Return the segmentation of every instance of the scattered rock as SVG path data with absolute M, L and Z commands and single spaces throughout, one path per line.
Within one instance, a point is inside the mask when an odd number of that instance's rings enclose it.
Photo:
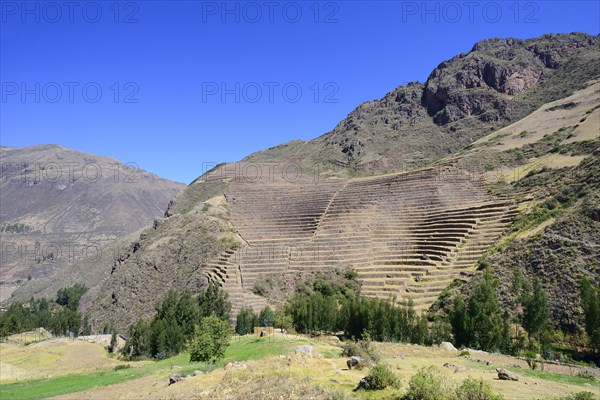
M 301 345 L 296 348 L 295 353 L 299 353 L 312 354 L 313 351 L 313 347 L 309 345 Z
M 247 368 L 247 364 L 243 362 L 239 362 L 235 361 L 227 364 L 225 367 L 226 371 L 228 369 L 240 369 Z
M 501 368 L 497 368 L 496 371 L 498 375 L 498 379 L 503 380 L 518 381 L 519 377 L 515 374 L 505 369 Z
M 454 370 L 454 373 L 467 372 L 468 370 L 469 369 L 464 366 L 456 366 Z
M 452 343 L 448 342 L 441 342 L 439 346 L 440 348 L 445 350 L 448 351 L 458 351 Z
M 185 378 L 183 375 L 179 374 L 172 374 L 174 375 L 170 375 L 169 381 L 169 385 L 176 383 L 183 380 Z
M 451 363 L 445 363 L 443 366 L 447 368 L 455 367 L 455 365 Z
M 199 370 L 195 370 L 193 374 L 193 376 L 196 376 L 203 375 L 203 372 Z

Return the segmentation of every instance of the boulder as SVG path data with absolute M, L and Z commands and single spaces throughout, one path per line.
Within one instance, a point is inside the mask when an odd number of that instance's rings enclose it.
M 185 378 L 183 375 L 179 374 L 172 374 L 174 375 L 170 375 L 169 381 L 169 385 L 176 383 L 183 380 Z
M 347 365 L 349 370 L 352 370 L 352 368 L 357 366 L 363 363 L 364 362 L 363 358 L 362 358 L 358 356 L 351 356 L 347 361 Z
M 442 349 L 448 351 L 458 351 L 452 343 L 448 342 L 443 342 L 438 346 Z
M 496 371 L 498 375 L 498 379 L 501 380 L 518 381 L 519 377 L 515 374 L 505 369 L 501 368 L 497 368 Z

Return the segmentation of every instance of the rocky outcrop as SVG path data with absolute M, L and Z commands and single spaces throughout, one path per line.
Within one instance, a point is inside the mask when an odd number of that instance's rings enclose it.
M 442 63 L 430 74 L 423 92 L 423 105 L 436 124 L 443 125 L 472 116 L 480 116 L 485 121 L 511 119 L 511 112 L 515 107 L 512 100 L 498 96 L 497 94 L 518 95 L 533 87 L 544 75 L 547 69 L 557 69 L 570 57 L 582 48 L 598 46 L 598 37 L 593 37 L 583 34 L 546 35 L 536 39 L 526 40 L 510 39 L 489 39 L 477 43 L 469 53 L 463 54 Z M 494 118 L 486 114 L 495 111 Z
M 309 142 L 295 141 L 251 155 L 243 161 L 257 162 L 290 161 L 290 154 L 294 154 L 294 162 L 307 169 L 316 167 L 336 175 L 377 175 L 422 166 L 468 145 L 489 132 L 525 116 L 545 102 L 562 98 L 600 74 L 597 61 L 599 37 L 580 33 L 541 36 L 533 39 L 490 39 L 476 43 L 471 50 L 441 63 L 431 73 L 425 83 L 412 82 L 399 86 L 381 99 L 362 103 L 331 131 Z

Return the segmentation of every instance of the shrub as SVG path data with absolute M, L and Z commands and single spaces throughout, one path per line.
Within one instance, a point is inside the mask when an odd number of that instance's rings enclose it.
M 490 385 L 482 380 L 477 380 L 473 378 L 466 378 L 463 382 L 455 391 L 455 400 L 502 400 L 503 398 L 501 395 L 495 394 L 492 391 Z
M 536 370 L 537 366 L 537 355 L 534 351 L 530 350 L 526 350 L 524 356 L 525 358 L 527 363 L 532 370 Z
M 369 390 L 380 390 L 384 389 L 388 387 L 392 387 L 397 389 L 400 388 L 400 381 L 398 377 L 387 367 L 383 365 L 378 365 L 372 368 L 368 376 L 364 378 L 365 384 L 360 386 L 362 389 Z
M 410 380 L 409 384 L 409 388 L 406 394 L 404 395 L 403 400 L 451 400 L 451 394 L 449 381 L 441 373 L 436 367 L 431 366 L 429 367 L 420 369 Z
M 554 400 L 595 400 L 596 398 L 593 393 L 589 392 L 585 391 L 587 392 L 579 392 L 568 396 L 560 397 L 555 398 Z
M 131 365 L 127 364 L 121 364 L 114 367 L 114 371 L 117 371 L 131 368 Z
M 356 369 L 362 369 L 366 366 L 370 364 L 377 364 L 381 361 L 381 356 L 377 353 L 375 349 L 368 340 L 362 340 L 358 342 L 347 342 L 344 346 L 343 352 L 343 356 L 350 357 L 356 356 L 362 358 L 363 362 L 355 366 Z
M 363 355 L 362 349 L 360 347 L 356 342 L 347 342 L 344 346 L 342 355 L 348 357 L 357 356 L 362 357 Z

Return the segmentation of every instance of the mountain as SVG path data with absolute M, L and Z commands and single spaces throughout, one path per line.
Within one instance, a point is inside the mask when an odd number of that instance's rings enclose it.
M 68 277 L 87 276 L 99 283 L 82 298 L 81 311 L 89 314 L 95 327 L 112 324 L 123 329 L 142 316 L 152 316 L 156 303 L 172 288 L 196 292 L 209 281 L 217 282 L 228 291 L 235 309 L 247 304 L 257 309 L 280 300 L 276 293 L 288 291 L 308 272 L 351 266 L 358 274 L 365 295 L 414 301 L 419 311 L 438 307 L 451 290 L 466 290 L 484 263 L 493 263 L 500 282 L 508 282 L 518 260 L 507 249 L 522 242 L 524 255 L 534 248 L 529 241 L 551 228 L 556 236 L 565 218 L 575 218 L 568 237 L 536 242 L 540 249 L 532 253 L 551 259 L 558 248 L 567 253 L 570 241 L 582 240 L 581 248 L 572 253 L 572 270 L 565 279 L 553 278 L 549 272 L 543 285 L 556 296 L 551 299 L 554 317 L 561 313 L 561 302 L 568 302 L 566 324 L 580 324 L 576 309 L 577 277 L 587 275 L 597 281 L 597 221 L 585 215 L 596 215 L 598 174 L 593 174 L 598 145 L 598 123 L 599 37 L 576 33 L 544 36 L 534 39 L 491 39 L 477 43 L 470 52 L 441 63 L 424 82 L 398 87 L 379 100 L 362 104 L 331 132 L 309 142 L 293 141 L 251 155 L 240 162 L 218 165 L 173 197 L 163 217 L 136 234 L 119 257 L 73 263 L 64 270 Z M 585 187 L 565 202 L 556 198 L 563 190 L 572 191 L 577 187 Z M 542 272 L 528 265 L 526 273 L 532 276 Z M 564 260 L 550 266 L 551 272 L 563 264 Z M 507 306 L 511 296 L 502 295 Z M 62 283 L 55 277 L 53 288 Z
M 346 177 L 375 175 L 423 166 L 462 148 L 499 128 L 526 116 L 544 103 L 562 98 L 581 88 L 590 77 L 598 74 L 599 37 L 580 33 L 567 34 L 550 34 L 528 40 L 493 38 L 476 43 L 470 51 L 443 62 L 432 71 L 425 83 L 414 82 L 394 89 L 381 99 L 361 104 L 331 131 L 311 141 L 293 141 L 251 155 L 244 160 L 251 162 L 293 162 L 306 170 Z
M 521 211 L 512 226 L 479 264 L 480 269 L 489 265 L 499 283 L 498 289 L 501 299 L 508 309 L 514 311 L 515 301 L 512 280 L 514 271 L 519 270 L 532 281 L 537 277 L 548 293 L 555 327 L 567 332 L 577 333 L 581 325 L 582 312 L 579 303 L 580 280 L 585 277 L 600 286 L 600 81 L 596 75 L 585 88 L 563 99 L 548 103 L 519 121 L 477 141 L 451 157 L 464 166 L 475 163 L 485 166 L 489 191 L 519 199 Z M 475 280 L 456 281 L 447 296 L 443 296 L 434 308 L 449 310 L 453 294 L 461 293 L 467 297 L 472 291 Z
M 0 147 L 0 154 L 2 169 L 2 178 L 0 182 L 0 233 L 2 237 L 2 267 L 0 273 L 0 281 L 3 286 L 3 296 L 9 296 L 11 291 L 22 281 L 37 286 L 43 278 L 54 276 L 65 267 L 86 258 L 94 260 L 102 256 L 101 250 L 116 239 L 146 226 L 162 214 L 169 201 L 184 185 L 157 177 L 132 165 L 128 165 L 111 158 L 88 154 L 54 145 L 40 145 L 22 148 Z M 18 289 L 15 295 L 20 298 Z

